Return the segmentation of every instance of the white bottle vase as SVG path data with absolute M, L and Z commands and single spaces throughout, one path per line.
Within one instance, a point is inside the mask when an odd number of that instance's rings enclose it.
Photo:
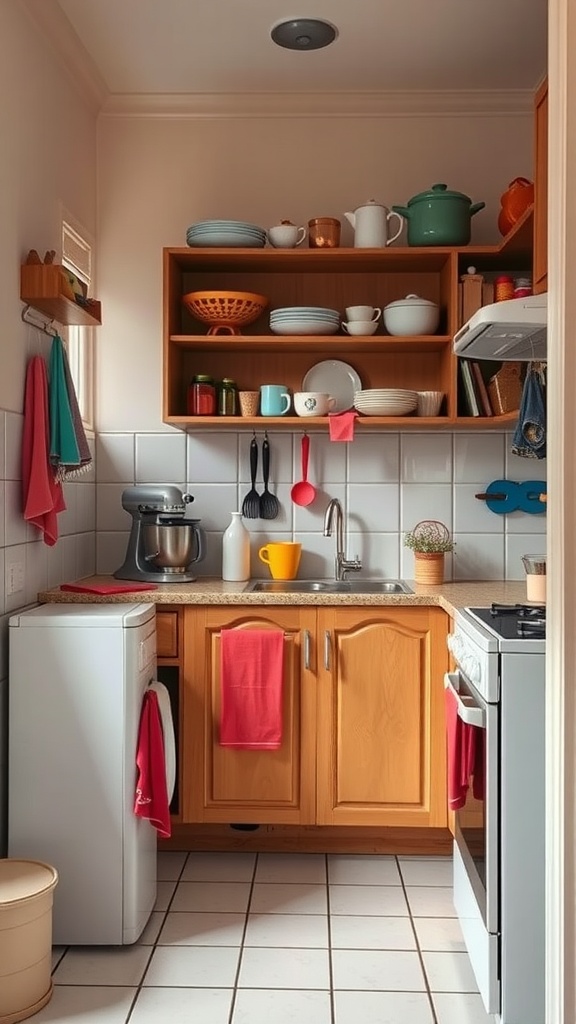
M 250 580 L 250 533 L 242 523 L 242 512 L 232 512 L 231 517 L 231 522 L 223 536 L 223 547 L 222 580 L 227 581 L 237 582 Z

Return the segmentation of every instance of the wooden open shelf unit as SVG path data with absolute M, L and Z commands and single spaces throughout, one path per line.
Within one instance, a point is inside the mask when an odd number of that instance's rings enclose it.
M 97 326 L 101 324 L 101 303 L 96 301 L 91 304 L 90 311 L 74 301 L 62 293 L 62 285 L 61 266 L 54 264 L 25 264 L 21 266 L 20 289 L 20 299 L 55 322 L 65 325 Z

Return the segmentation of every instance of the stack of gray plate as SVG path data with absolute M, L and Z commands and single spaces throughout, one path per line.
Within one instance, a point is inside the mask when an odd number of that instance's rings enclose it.
M 329 335 L 337 333 L 340 323 L 340 316 L 339 311 L 321 307 L 295 306 L 273 310 L 270 314 L 270 327 L 272 332 L 279 335 Z
M 246 222 L 227 220 L 207 220 L 193 224 L 187 229 L 186 238 L 189 247 L 240 247 L 251 248 L 264 247 L 266 243 L 266 230 Z

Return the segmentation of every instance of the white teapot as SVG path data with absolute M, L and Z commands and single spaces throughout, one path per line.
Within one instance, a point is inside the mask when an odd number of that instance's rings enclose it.
M 370 200 L 364 205 L 359 207 L 353 212 L 345 212 L 345 217 L 354 229 L 354 247 L 365 248 L 383 248 L 391 244 L 400 234 L 404 225 L 404 218 L 395 212 L 374 200 Z M 388 226 L 391 218 L 397 218 L 399 225 L 398 229 L 392 237 L 388 237 Z

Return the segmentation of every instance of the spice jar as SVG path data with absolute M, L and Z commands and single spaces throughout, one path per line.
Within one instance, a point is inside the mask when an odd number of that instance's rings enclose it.
M 219 415 L 228 416 L 233 416 L 237 415 L 237 409 L 238 403 L 236 382 L 232 379 L 228 378 L 224 378 L 219 385 L 218 402 L 218 411 Z
M 507 275 L 502 275 L 497 277 L 494 284 L 494 297 L 496 302 L 508 300 L 514 298 L 514 282 L 511 276 Z
M 187 408 L 188 414 L 193 416 L 212 415 L 216 415 L 216 390 L 212 376 L 199 374 L 194 376 L 188 388 L 187 399 Z
M 530 278 L 517 278 L 514 282 L 514 298 L 519 298 L 532 295 L 532 284 Z

